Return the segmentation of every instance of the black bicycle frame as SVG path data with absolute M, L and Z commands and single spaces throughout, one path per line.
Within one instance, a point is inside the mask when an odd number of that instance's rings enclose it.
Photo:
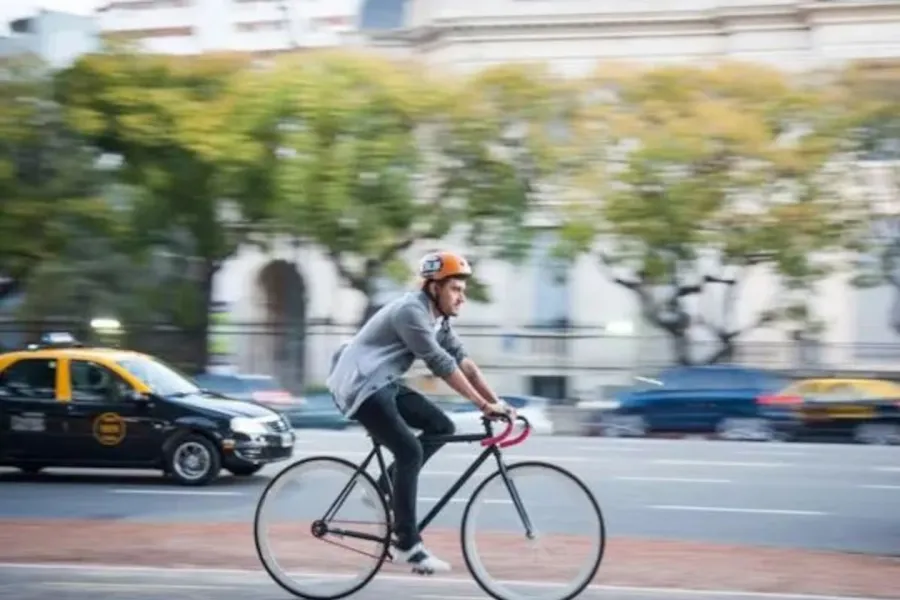
M 497 444 L 488 445 L 421 520 L 418 526 L 420 533 L 426 528 L 489 457 L 495 456 L 499 471 L 529 538 L 533 538 L 533 527 L 514 484 L 508 476 L 507 468 L 502 459 L 502 453 Z M 392 502 L 393 496 L 392 483 L 387 475 L 387 469 L 380 444 L 372 438 L 373 448 L 354 473 L 349 482 L 326 512 L 322 520 L 326 524 L 332 519 L 356 485 L 358 475 L 366 470 L 373 459 L 377 460 L 380 471 L 388 482 L 388 499 Z M 455 443 L 479 443 L 494 436 L 489 421 L 483 420 L 485 427 L 485 434 L 464 434 L 423 436 L 422 440 L 441 442 L 446 444 Z M 385 541 L 381 537 L 371 534 L 328 527 L 328 533 L 345 537 L 380 542 Z

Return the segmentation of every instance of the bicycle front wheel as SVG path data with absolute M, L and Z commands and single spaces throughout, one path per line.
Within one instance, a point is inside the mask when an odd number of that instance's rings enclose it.
M 321 456 L 303 459 L 289 466 L 272 479 L 264 490 L 258 503 L 254 520 L 254 535 L 257 552 L 264 568 L 278 585 L 295 596 L 311 600 L 336 600 L 351 595 L 365 586 L 378 572 L 387 556 L 389 545 L 390 520 L 386 504 L 371 476 L 364 472 L 357 472 L 358 466 L 342 458 Z
M 490 475 L 474 491 L 463 513 L 461 540 L 464 560 L 474 579 L 485 592 L 498 600 L 570 600 L 576 597 L 593 581 L 603 558 L 606 538 L 605 525 L 601 510 L 593 494 L 580 479 L 565 469 L 545 462 L 529 461 L 511 465 Z

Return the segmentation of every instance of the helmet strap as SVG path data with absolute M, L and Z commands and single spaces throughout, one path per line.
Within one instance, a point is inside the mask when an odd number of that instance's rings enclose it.
M 427 280 L 422 288 L 424 292 L 443 319 L 444 325 L 448 322 L 450 317 L 442 310 L 437 297 L 432 292 L 430 286 L 431 283 L 435 283 L 439 288 L 443 282 L 439 281 Z

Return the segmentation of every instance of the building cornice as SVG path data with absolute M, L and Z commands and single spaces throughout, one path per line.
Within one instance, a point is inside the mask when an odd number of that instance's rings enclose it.
M 539 40 L 544 35 L 563 31 L 576 37 L 581 34 L 599 37 L 620 37 L 638 34 L 689 35 L 705 32 L 804 30 L 822 22 L 849 21 L 900 21 L 900 2 L 885 0 L 866 2 L 788 2 L 776 5 L 756 5 L 748 0 L 748 5 L 725 7 L 708 10 L 563 14 L 436 18 L 418 26 L 387 32 L 380 32 L 367 35 L 369 43 L 379 46 L 394 46 L 426 44 L 441 38 L 454 36 L 507 39 L 512 36 Z

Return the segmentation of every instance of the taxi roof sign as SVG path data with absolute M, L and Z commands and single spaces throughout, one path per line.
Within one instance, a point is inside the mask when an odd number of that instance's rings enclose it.
M 74 337 L 71 333 L 65 332 L 50 332 L 41 336 L 39 343 L 35 344 L 29 344 L 28 349 L 37 349 L 51 347 L 81 347 L 81 345 Z

